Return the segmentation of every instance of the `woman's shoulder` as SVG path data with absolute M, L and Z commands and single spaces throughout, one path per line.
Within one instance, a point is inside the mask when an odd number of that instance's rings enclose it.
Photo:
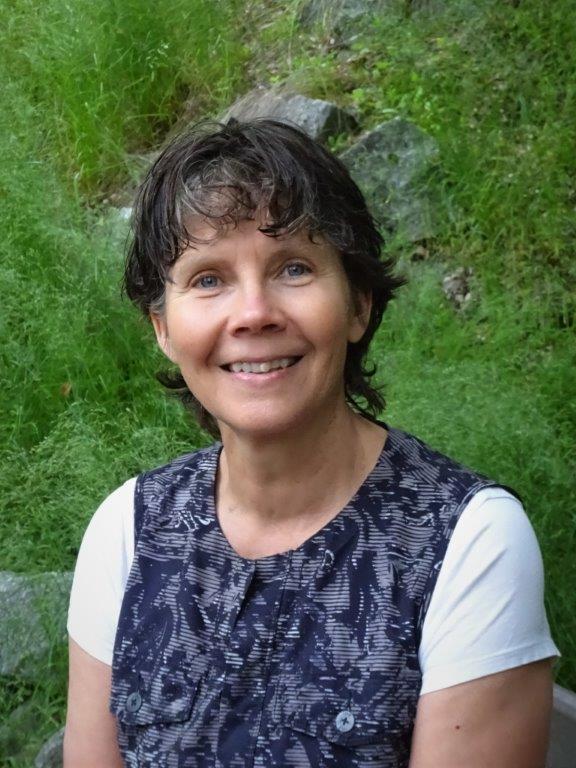
M 420 438 L 399 428 L 387 427 L 388 436 L 383 457 L 396 472 L 410 478 L 411 482 L 421 490 L 432 489 L 446 500 L 454 502 L 461 512 L 483 489 L 498 488 L 500 493 L 506 493 L 510 499 L 516 498 L 520 502 L 520 498 L 515 490 L 503 484 L 496 478 L 492 478 L 432 446 Z M 478 503 L 480 497 L 473 503 Z
M 124 573 L 129 569 L 133 555 L 134 523 L 134 500 L 137 477 L 132 477 L 114 490 L 102 501 L 93 514 L 84 533 L 79 554 L 79 561 L 95 565 L 102 556 L 111 563 L 101 562 L 103 566 L 110 568 L 112 564 Z
M 222 447 L 222 443 L 216 442 L 179 455 L 167 462 L 151 469 L 147 469 L 140 473 L 139 477 L 150 477 L 175 475 L 192 471 L 203 468 L 207 464 L 212 463 L 218 456 Z
M 136 476 L 131 477 L 107 495 L 94 512 L 86 529 L 83 540 L 83 546 L 90 546 L 93 541 L 96 547 L 99 542 L 108 542 L 107 547 L 108 552 L 116 544 L 127 553 L 132 553 L 134 534 L 134 512 L 138 502 L 138 494 L 143 485 L 150 484 L 170 485 L 170 481 L 183 478 L 189 482 L 191 475 L 213 463 L 219 452 L 220 444 L 216 443 L 178 456 L 168 462 L 153 468 L 144 470 Z
M 88 653 L 107 664 L 111 663 L 116 622 L 126 582 L 134 554 L 134 492 L 137 480 L 134 476 L 117 488 L 105 498 L 95 511 L 84 533 L 75 568 L 68 615 L 68 633 Z
M 93 515 L 88 526 L 87 531 L 91 529 L 101 530 L 113 526 L 117 527 L 119 523 L 130 519 L 133 512 L 134 493 L 137 481 L 137 476 L 133 476 L 109 493 L 99 505 Z
M 443 688 L 534 661 L 560 654 L 551 637 L 544 606 L 544 577 L 541 553 L 533 527 L 520 501 L 503 487 L 489 487 L 481 490 L 473 496 L 460 516 L 450 541 L 423 625 L 419 656 L 423 677 L 422 693 Z
M 189 480 L 191 475 L 215 467 L 222 445 L 218 442 L 209 445 L 200 447 L 192 451 L 182 454 L 159 466 L 145 470 L 136 478 L 137 484 L 159 482 L 163 484 L 169 481 L 176 481 L 183 477 Z

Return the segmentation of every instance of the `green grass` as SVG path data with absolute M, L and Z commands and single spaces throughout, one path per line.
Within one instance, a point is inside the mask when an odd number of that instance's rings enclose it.
M 116 184 L 129 178 L 131 166 L 125 154 L 143 152 L 163 139 L 186 103 L 191 115 L 224 105 L 242 81 L 243 47 L 235 32 L 236 18 L 241 5 L 233 0 L 215 4 L 209 0 L 161 0 L 151 3 L 134 0 L 106 0 L 102 2 L 50 0 L 40 3 L 29 0 L 13 0 L 5 11 L 0 40 L 7 75 L 15 81 L 32 101 L 42 122 L 45 146 L 58 161 L 60 171 L 78 190 L 102 196 Z
M 411 283 L 388 312 L 373 348 L 389 403 L 386 419 L 520 491 L 540 540 L 546 568 L 548 614 L 555 639 L 564 654 L 557 671 L 560 684 L 576 689 L 576 605 L 574 447 L 576 416 L 574 260 L 575 156 L 576 10 L 570 0 L 524 0 L 516 10 L 501 2 L 455 3 L 436 16 L 394 14 L 362 31 L 347 48 L 322 29 L 301 33 L 296 25 L 301 2 L 213 3 L 203 0 L 150 3 L 4 0 L 0 36 L 0 219 L 0 276 L 3 302 L 0 312 L 0 509 L 1 569 L 27 572 L 72 569 L 84 527 L 98 502 L 124 479 L 207 440 L 152 379 L 162 363 L 146 323 L 119 297 L 124 226 L 106 210 L 105 199 L 124 199 L 133 183 L 139 160 L 178 124 L 217 112 L 236 94 L 255 82 L 288 82 L 313 96 L 331 98 L 354 110 L 364 128 L 402 114 L 437 137 L 442 154 L 442 225 L 425 262 L 411 263 L 409 249 L 396 249 Z M 13 680 L 0 681 L 0 720 L 22 702 L 30 701 L 38 723 L 31 752 L 64 720 L 65 651 L 57 642 L 44 677 L 33 685 Z M 441 292 L 441 278 L 457 265 L 473 266 L 473 301 L 463 314 L 453 310 Z M 30 756 L 4 760 L 11 768 L 30 763 Z M 354 137 L 340 136 L 332 145 L 344 148 Z
M 536 271 L 567 288 L 575 273 L 574 260 L 569 257 L 574 221 L 576 159 L 572 149 L 574 135 L 576 50 L 574 44 L 576 8 L 565 0 L 544 4 L 534 0 L 525 0 L 516 11 L 503 2 L 451 3 L 447 11 L 430 16 L 418 14 L 409 21 L 400 21 L 393 12 L 342 50 L 334 40 L 322 34 L 287 38 L 288 66 L 278 71 L 275 78 L 288 80 L 314 96 L 332 99 L 356 111 L 364 129 L 399 115 L 410 118 L 439 140 L 444 174 L 442 186 L 446 207 L 441 241 L 457 248 L 458 258 L 485 263 L 487 246 L 499 250 L 499 260 L 490 259 L 488 270 L 506 274 L 510 284 L 524 277 L 533 284 Z M 293 28 L 294 18 L 289 15 L 275 19 L 285 35 Z

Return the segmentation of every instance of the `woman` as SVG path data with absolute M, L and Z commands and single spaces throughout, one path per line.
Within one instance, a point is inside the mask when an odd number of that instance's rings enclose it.
M 552 688 L 550 659 L 558 654 L 545 621 L 541 557 L 523 508 L 512 493 L 437 453 L 412 436 L 375 420 L 384 403 L 371 385 L 365 354 L 386 306 L 401 283 L 380 256 L 381 239 L 359 191 L 340 162 L 294 127 L 267 120 L 199 128 L 173 141 L 155 162 L 139 193 L 125 281 L 128 295 L 150 317 L 159 346 L 179 372 L 164 381 L 195 409 L 201 424 L 222 441 L 129 481 L 104 501 L 86 532 L 78 560 L 70 608 L 70 686 L 64 762 L 71 768 L 130 766 L 357 766 L 428 768 L 541 768 L 545 757 Z

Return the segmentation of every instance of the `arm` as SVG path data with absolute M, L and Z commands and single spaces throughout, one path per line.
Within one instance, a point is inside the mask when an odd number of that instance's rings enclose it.
M 70 639 L 69 646 L 69 673 L 68 708 L 64 742 L 64 768 L 123 768 L 123 763 L 118 746 L 115 717 L 108 710 L 111 680 L 111 668 L 84 651 L 74 640 Z
M 409 768 L 526 768 L 544 768 L 549 736 L 549 728 L 552 705 L 552 676 L 550 659 L 545 659 L 423 695 L 419 701 L 414 730 Z
M 111 662 L 117 622 L 124 589 L 133 553 L 133 506 L 134 480 L 126 483 L 110 495 L 100 506 L 93 517 L 84 536 L 77 561 L 71 594 L 68 620 L 69 642 L 69 674 L 68 709 L 64 743 L 64 768 L 122 768 L 123 764 L 117 743 L 116 721 L 108 709 L 111 686 Z

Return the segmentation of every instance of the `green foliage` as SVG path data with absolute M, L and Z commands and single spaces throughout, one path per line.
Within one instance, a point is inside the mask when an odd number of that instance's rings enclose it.
M 307 90 L 310 95 L 332 99 L 355 110 L 364 129 L 399 115 L 413 120 L 439 140 L 444 172 L 445 226 L 440 234 L 444 245 L 463 258 L 485 266 L 487 246 L 498 251 L 498 260 L 491 259 L 487 269 L 497 269 L 512 284 L 525 281 L 534 287 L 535 278 L 561 282 L 566 289 L 575 277 L 574 261 L 571 257 L 574 219 L 576 157 L 572 151 L 576 113 L 574 78 L 576 55 L 573 31 L 576 27 L 576 7 L 567 0 L 543 4 L 535 0 L 524 0 L 518 8 L 486 0 L 479 3 L 463 2 L 446 4 L 446 8 L 435 14 L 414 13 L 408 20 L 403 17 L 401 4 L 345 46 L 325 37 L 322 29 L 310 38 L 301 37 L 297 49 L 292 42 L 289 66 L 277 75 Z
M 235 2 L 216 3 L 206 0 L 160 0 L 150 3 L 133 0 L 93 2 L 89 0 L 48 0 L 38 3 L 27 0 L 14 0 L 3 12 L 5 22 L 0 30 L 0 39 L 6 76 L 16 81 L 38 110 L 37 115 L 42 121 L 46 151 L 58 159 L 61 173 L 68 176 L 80 190 L 103 193 L 110 184 L 126 179 L 129 171 L 125 153 L 139 152 L 162 141 L 186 102 L 193 113 L 207 112 L 223 105 L 242 80 L 243 49 L 235 32 Z

